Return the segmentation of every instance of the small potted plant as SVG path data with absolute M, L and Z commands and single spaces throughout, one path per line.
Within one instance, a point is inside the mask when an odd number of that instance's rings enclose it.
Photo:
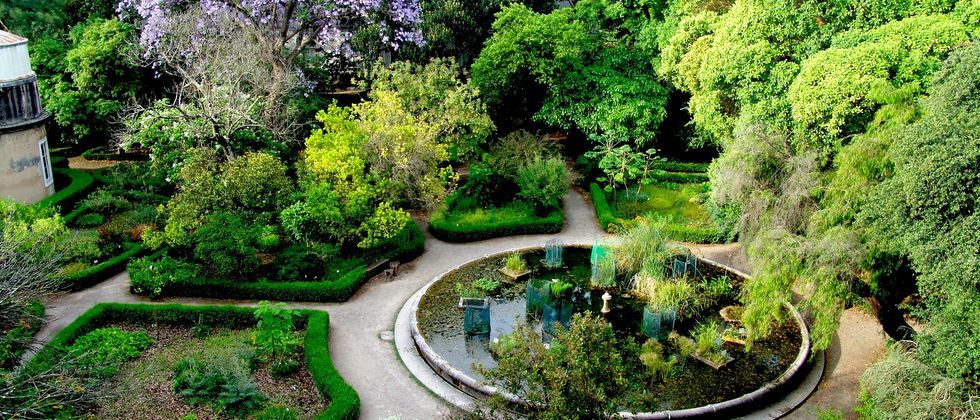
M 725 342 L 731 343 L 739 346 L 744 347 L 746 343 L 746 331 L 744 327 L 730 326 L 723 331 L 722 337 Z
M 693 336 L 696 346 L 696 351 L 690 356 L 717 370 L 723 367 L 734 360 L 723 347 L 724 342 L 720 331 L 720 327 L 717 322 L 713 322 L 703 323 L 698 325 L 693 332 Z
M 515 282 L 524 279 L 530 274 L 523 256 L 520 252 L 514 252 L 507 256 L 504 267 L 498 270 L 510 280 Z
M 719 313 L 723 320 L 731 324 L 739 324 L 744 308 L 740 305 L 729 305 L 722 308 Z

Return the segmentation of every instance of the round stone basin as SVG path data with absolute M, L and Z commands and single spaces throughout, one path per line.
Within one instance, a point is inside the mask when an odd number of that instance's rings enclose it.
M 492 368 L 496 363 L 489 350 L 492 341 L 513 331 L 518 323 L 529 323 L 541 333 L 542 323 L 539 316 L 526 315 L 526 280 L 510 283 L 500 271 L 507 253 L 472 261 L 439 277 L 427 286 L 414 314 L 413 337 L 421 355 L 438 373 L 463 392 L 479 397 L 501 392 L 486 382 L 475 367 Z M 680 373 L 663 381 L 650 381 L 622 411 L 625 417 L 656 418 L 663 416 L 678 417 L 719 413 L 784 392 L 809 355 L 809 339 L 805 323 L 795 310 L 790 307 L 793 316 L 789 322 L 778 327 L 769 338 L 755 342 L 749 352 L 737 344 L 726 343 L 725 348 L 735 358 L 732 362 L 718 370 L 689 358 Z M 454 289 L 456 282 L 466 284 L 480 278 L 491 278 L 503 281 L 503 287 L 489 298 L 491 326 L 489 335 L 468 335 L 463 330 L 463 311 L 458 308 L 459 297 Z M 591 274 L 590 249 L 586 247 L 565 247 L 563 254 L 563 267 L 556 269 L 544 267 L 545 252 L 540 249 L 524 250 L 524 258 L 531 272 L 530 279 L 560 279 L 586 285 Z M 641 343 L 648 338 L 639 330 L 644 303 L 628 297 L 615 296 L 611 302 L 612 312 L 606 316 L 620 340 L 631 340 Z M 701 311 L 699 318 L 679 320 L 674 329 L 686 336 L 698 321 L 721 320 L 719 309 L 735 301 L 721 301 Z M 741 274 L 699 259 L 697 274 L 693 281 L 727 275 L 737 287 L 744 279 Z M 579 290 L 574 299 L 575 312 L 589 311 L 598 314 L 602 306 L 601 291 Z M 519 406 L 522 402 L 515 396 L 503 395 Z

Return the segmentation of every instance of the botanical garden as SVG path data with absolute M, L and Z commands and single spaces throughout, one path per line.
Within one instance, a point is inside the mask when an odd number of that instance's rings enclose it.
M 576 0 L 5 0 L 0 3 L 0 418 L 250 419 L 457 418 L 681 418 L 980 419 L 980 0 Z

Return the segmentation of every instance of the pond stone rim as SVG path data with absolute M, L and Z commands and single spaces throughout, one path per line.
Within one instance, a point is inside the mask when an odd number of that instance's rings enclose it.
M 485 384 L 456 368 L 431 348 L 421 333 L 418 324 L 417 312 L 421 297 L 425 295 L 433 285 L 440 281 L 446 276 L 476 261 L 502 256 L 515 252 L 541 251 L 545 246 L 522 246 L 481 256 L 459 264 L 436 276 L 416 292 L 405 304 L 408 313 L 411 338 L 418 354 L 434 373 L 454 388 L 473 398 L 483 398 L 499 395 L 510 403 L 520 406 L 526 406 L 527 402 L 513 394 Z M 778 377 L 755 390 L 735 398 L 712 404 L 684 409 L 652 412 L 617 412 L 618 417 L 633 419 L 667 419 L 711 416 L 738 411 L 753 411 L 747 407 L 751 404 L 768 400 L 777 392 L 784 392 L 786 387 L 799 377 L 812 352 L 808 325 L 794 305 L 786 301 L 784 304 L 792 315 L 800 331 L 800 349 L 792 364 Z M 727 271 L 744 279 L 751 279 L 750 275 L 727 265 L 697 257 L 699 261 Z M 593 243 L 565 243 L 564 248 L 591 248 Z M 473 409 L 473 404 L 461 404 L 457 401 L 449 401 L 454 404 L 469 411 Z M 399 345 L 399 353 L 403 350 Z

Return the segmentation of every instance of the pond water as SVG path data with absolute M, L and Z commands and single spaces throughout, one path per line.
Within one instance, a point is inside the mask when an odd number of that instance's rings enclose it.
M 489 350 L 492 341 L 513 331 L 519 323 L 529 323 L 547 340 L 549 336 L 543 333 L 540 317 L 526 314 L 526 280 L 509 283 L 499 269 L 504 266 L 505 255 L 475 261 L 445 276 L 431 287 L 421 299 L 417 315 L 419 330 L 432 350 L 462 372 L 478 380 L 484 380 L 475 367 L 479 365 L 492 369 L 496 363 Z M 735 359 L 719 371 L 690 358 L 678 373 L 664 380 L 651 377 L 644 380 L 630 396 L 627 409 L 634 412 L 684 409 L 724 401 L 751 392 L 777 377 L 793 362 L 799 350 L 800 332 L 794 322 L 781 326 L 768 339 L 757 341 L 749 352 L 737 345 L 726 343 L 725 348 Z M 588 289 L 591 270 L 589 259 L 591 250 L 582 248 L 565 248 L 563 268 L 553 269 L 543 266 L 544 251 L 527 252 L 524 256 L 533 279 L 562 279 L 578 285 L 574 306 L 576 312 L 590 311 L 598 314 L 602 306 L 601 291 Z M 488 335 L 467 335 L 463 329 L 463 311 L 457 307 L 458 297 L 454 289 L 456 283 L 469 283 L 480 278 L 490 278 L 502 281 L 504 286 L 490 298 L 491 329 Z M 620 339 L 641 343 L 647 339 L 640 331 L 643 303 L 615 292 L 611 305 L 612 311 L 606 316 Z M 697 317 L 679 320 L 674 328 L 681 334 L 688 334 L 698 321 L 713 320 L 722 321 L 718 310 L 734 301 L 723 301 L 701 311 Z M 696 280 L 727 275 L 731 278 L 737 277 L 707 264 L 700 264 Z

